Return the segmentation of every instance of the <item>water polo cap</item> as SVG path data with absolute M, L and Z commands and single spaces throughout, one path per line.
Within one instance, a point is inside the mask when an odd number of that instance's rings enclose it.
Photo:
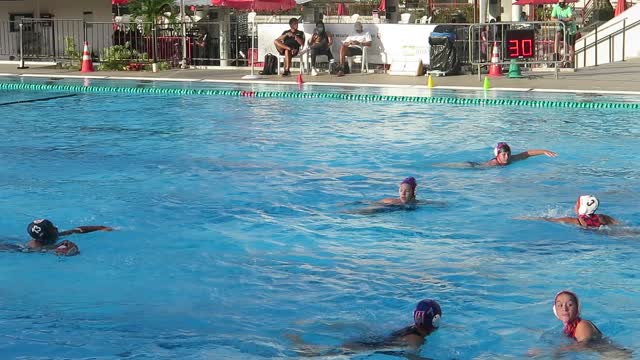
M 404 184 L 408 184 L 413 190 L 415 190 L 417 186 L 417 182 L 415 178 L 413 177 L 407 177 L 402 181 L 400 185 Z
M 58 230 L 50 220 L 44 219 L 38 219 L 40 220 L 35 220 L 29 224 L 27 229 L 28 233 L 32 238 L 38 242 L 43 244 L 47 244 L 52 243 L 56 241 L 58 237 Z
M 591 195 L 584 195 L 579 197 L 576 203 L 576 210 L 578 215 L 590 215 L 594 214 L 597 209 L 599 205 L 599 201 L 595 196 Z
M 433 331 L 439 327 L 440 321 L 442 314 L 441 308 L 437 301 L 430 299 L 426 299 L 419 302 L 416 307 L 414 311 L 414 321 L 415 325 L 424 329 L 428 331 Z
M 509 145 L 505 142 L 499 142 L 494 149 L 494 156 L 497 156 L 501 151 L 504 152 L 506 151 L 507 152 L 511 153 L 511 150 Z

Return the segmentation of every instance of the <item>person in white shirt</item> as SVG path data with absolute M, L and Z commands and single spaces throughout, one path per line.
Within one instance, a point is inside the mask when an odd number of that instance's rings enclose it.
M 339 64 L 340 62 L 340 69 L 338 72 L 337 76 L 344 76 L 344 67 L 345 57 L 348 56 L 362 55 L 363 47 L 371 46 L 372 42 L 371 36 L 369 32 L 364 32 L 363 27 L 361 22 L 355 22 L 354 27 L 355 33 L 347 37 L 343 42 L 340 51 Z

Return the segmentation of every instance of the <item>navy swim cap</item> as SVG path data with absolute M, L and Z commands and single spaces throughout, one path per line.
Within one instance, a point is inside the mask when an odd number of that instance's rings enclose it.
M 439 327 L 439 324 L 442 313 L 440 306 L 437 301 L 430 299 L 425 299 L 418 303 L 414 312 L 414 321 L 415 325 L 424 329 L 428 331 L 432 331 Z
M 38 242 L 43 244 L 47 244 L 55 242 L 58 238 L 58 230 L 50 220 L 44 219 L 35 220 L 29 224 L 27 229 L 28 233 L 32 238 Z

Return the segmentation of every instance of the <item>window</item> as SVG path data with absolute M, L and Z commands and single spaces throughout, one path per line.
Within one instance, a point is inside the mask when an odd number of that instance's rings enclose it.
M 19 30 L 19 25 L 22 20 L 22 19 L 29 18 L 33 18 L 33 13 L 16 13 L 14 14 L 9 14 L 9 18 L 10 22 L 9 24 L 10 28 L 10 32 L 18 32 Z M 32 23 L 28 22 L 23 25 L 23 31 L 32 31 L 33 28 Z

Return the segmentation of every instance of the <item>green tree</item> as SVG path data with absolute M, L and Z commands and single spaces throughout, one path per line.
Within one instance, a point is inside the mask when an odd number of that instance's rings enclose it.
M 128 4 L 129 11 L 134 18 L 142 18 L 145 23 L 155 23 L 164 12 L 172 11 L 172 8 L 175 3 L 175 0 L 130 0 Z

